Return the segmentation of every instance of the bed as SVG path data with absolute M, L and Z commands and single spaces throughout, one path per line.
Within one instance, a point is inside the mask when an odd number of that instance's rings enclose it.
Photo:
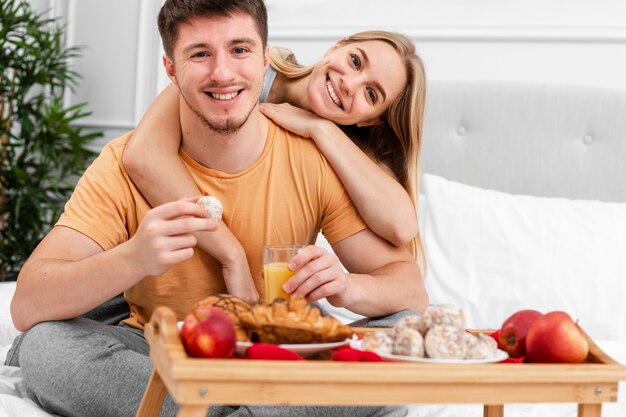
M 420 218 L 428 262 L 427 288 L 433 303 L 454 303 L 462 308 L 471 328 L 497 328 L 508 315 L 521 308 L 534 308 L 541 311 L 564 310 L 573 316 L 602 349 L 615 359 L 626 364 L 626 282 L 626 163 L 626 91 L 561 85 L 440 81 L 429 84 L 423 146 Z M 0 370 L 0 416 L 48 416 L 25 397 L 19 369 L 3 366 Z M 505 407 L 505 416 L 576 416 L 575 404 L 512 404 Z M 10 323 L 9 305 L 14 283 L 0 283 L 0 361 L 4 360 L 11 341 L 17 333 Z M 408 407 L 410 416 L 480 416 L 482 405 L 433 405 Z M 626 416 L 626 384 L 620 383 L 618 402 L 603 406 L 602 416 Z M 356 318 L 338 310 L 337 314 L 344 322 Z

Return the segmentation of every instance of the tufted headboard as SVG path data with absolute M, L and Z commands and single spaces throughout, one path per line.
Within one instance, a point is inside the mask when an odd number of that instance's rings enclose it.
M 614 90 L 589 87 L 502 82 L 467 82 L 435 81 L 428 85 L 424 140 L 422 150 L 422 171 L 471 185 L 518 194 L 625 202 L 626 198 L 626 90 Z
M 450 303 L 460 306 L 470 327 L 497 328 L 507 316 L 520 309 L 531 308 L 544 312 L 562 310 L 574 317 L 591 337 L 601 340 L 626 340 L 626 304 L 622 302 L 626 287 L 626 106 L 626 91 L 561 85 L 526 84 L 509 82 L 441 82 L 429 84 L 421 162 L 423 174 L 420 210 L 421 229 L 427 257 L 428 273 L 425 283 L 432 303 Z

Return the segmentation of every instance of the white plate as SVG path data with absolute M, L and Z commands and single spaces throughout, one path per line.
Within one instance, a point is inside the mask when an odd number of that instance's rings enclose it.
M 323 351 L 332 349 L 349 344 L 351 339 L 347 339 L 339 342 L 328 343 L 306 344 L 282 344 L 278 346 L 296 353 L 304 357 L 308 357 Z M 245 350 L 254 344 L 250 342 L 237 342 L 237 346 L 236 353 L 241 356 L 245 355 Z
M 498 349 L 495 355 L 489 358 L 475 359 L 449 359 L 427 358 L 413 357 L 400 355 L 388 354 L 376 352 L 380 357 L 386 360 L 395 361 L 425 363 L 454 364 L 475 364 L 494 363 L 502 361 L 508 358 L 507 352 Z M 349 343 L 351 348 L 362 350 L 361 344 L 361 340 L 353 340 Z

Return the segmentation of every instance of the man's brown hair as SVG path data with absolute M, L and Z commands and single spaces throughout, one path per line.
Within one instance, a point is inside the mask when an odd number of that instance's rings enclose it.
M 252 17 L 256 24 L 257 30 L 261 38 L 263 47 L 267 45 L 268 32 L 267 11 L 263 0 L 167 0 L 162 7 L 158 16 L 158 26 L 165 52 L 173 60 L 173 49 L 177 39 L 179 25 L 190 21 L 196 18 L 218 16 L 225 17 L 237 14 L 246 14 Z

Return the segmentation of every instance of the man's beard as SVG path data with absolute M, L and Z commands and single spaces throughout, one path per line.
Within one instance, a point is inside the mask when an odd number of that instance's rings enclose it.
M 213 123 L 205 117 L 205 116 L 195 109 L 190 107 L 192 111 L 201 122 L 207 127 L 216 133 L 224 135 L 228 135 L 236 133 L 241 127 L 245 124 L 249 117 L 251 112 L 241 121 L 239 122 L 231 119 L 227 119 L 226 122 L 219 125 Z
M 195 107 L 192 104 L 185 96 L 181 88 L 180 92 L 181 96 L 185 101 L 190 110 L 194 113 L 197 118 L 201 122 L 207 127 L 216 133 L 223 135 L 228 135 L 236 133 L 247 121 L 255 107 L 251 108 L 247 115 L 243 119 L 239 121 L 228 118 L 225 122 L 218 124 L 211 121 Z

